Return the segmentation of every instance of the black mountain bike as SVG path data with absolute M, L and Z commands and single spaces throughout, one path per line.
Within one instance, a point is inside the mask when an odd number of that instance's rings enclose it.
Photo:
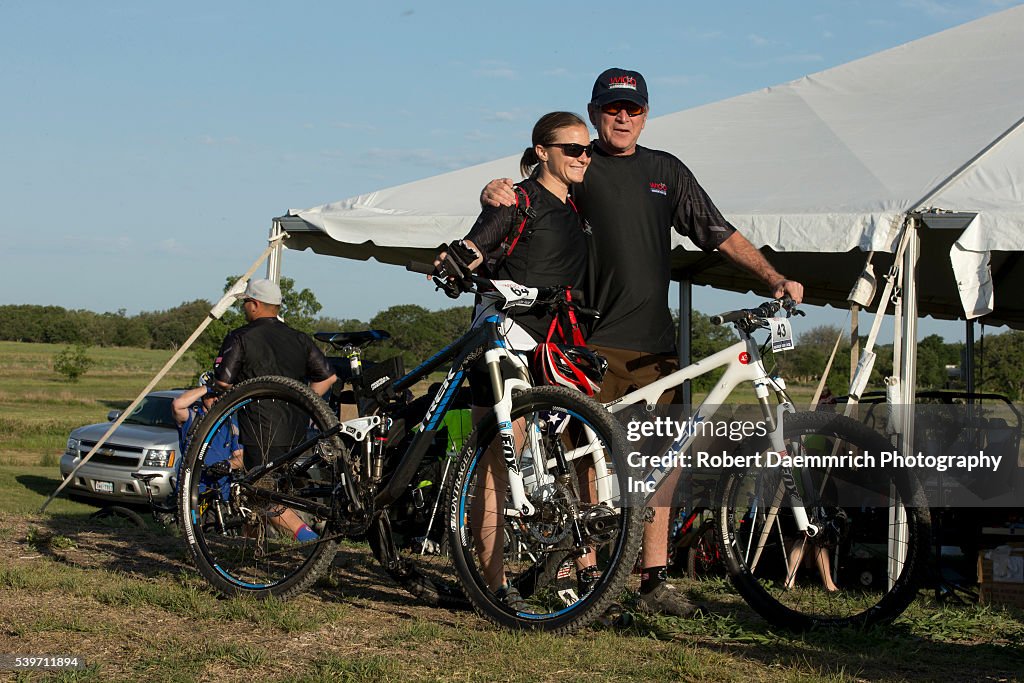
M 391 575 L 425 599 L 443 598 L 448 589 L 417 570 L 410 553 L 401 553 L 391 530 L 391 514 L 421 486 L 416 476 L 437 441 L 444 416 L 450 410 L 471 366 L 483 355 L 496 401 L 493 409 L 475 429 L 442 496 L 450 544 L 438 552 L 449 554 L 469 600 L 482 615 L 502 626 L 571 632 L 595 619 L 620 593 L 640 547 L 641 511 L 620 501 L 627 484 L 625 432 L 600 404 L 578 392 L 559 387 L 532 387 L 528 365 L 504 343 L 499 316 L 493 315 L 405 375 L 366 372 L 350 379 L 361 396 L 360 415 L 344 422 L 300 381 L 263 376 L 236 385 L 213 406 L 191 441 L 180 475 L 179 510 L 188 549 L 201 575 L 224 594 L 289 597 L 306 589 L 331 563 L 339 538 L 367 538 Z M 244 472 L 233 471 L 228 492 L 202 484 L 223 474 L 224 464 L 205 465 L 204 456 L 214 437 L 233 418 L 237 420 L 248 459 L 262 463 Z M 502 307 L 541 306 L 553 311 L 566 304 L 563 290 L 526 288 L 513 283 L 470 276 L 471 290 Z M 450 369 L 417 421 L 411 422 L 409 389 L 449 362 Z M 301 516 L 319 536 L 315 541 L 297 542 L 274 522 L 289 511 Z M 492 577 L 496 565 L 525 600 L 507 605 Z M 578 583 L 572 566 L 592 561 L 598 562 L 584 589 Z M 498 468 L 485 455 L 493 442 L 500 442 Z M 587 483 L 617 494 L 595 499 Z M 500 490 L 487 485 L 493 475 L 509 483 Z M 357 344 L 361 333 L 349 333 L 337 342 Z

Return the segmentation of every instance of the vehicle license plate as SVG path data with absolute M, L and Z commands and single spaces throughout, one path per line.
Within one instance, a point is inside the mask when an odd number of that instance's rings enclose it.
M 114 493 L 114 487 L 112 482 L 96 481 L 94 484 L 94 491 L 101 493 Z

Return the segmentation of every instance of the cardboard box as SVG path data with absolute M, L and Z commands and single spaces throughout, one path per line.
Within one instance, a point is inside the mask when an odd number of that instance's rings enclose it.
M 1024 607 L 1024 543 L 1012 543 L 995 549 L 983 550 L 979 553 L 978 563 L 979 602 L 986 605 Z

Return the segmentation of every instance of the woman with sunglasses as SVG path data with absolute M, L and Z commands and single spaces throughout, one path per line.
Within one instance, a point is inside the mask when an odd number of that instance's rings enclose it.
M 574 301 L 582 296 L 577 290 L 585 283 L 588 260 L 589 235 L 570 197 L 572 185 L 581 183 L 591 160 L 592 146 L 587 126 L 581 117 L 569 112 L 552 112 L 541 117 L 532 130 L 532 145 L 521 155 L 520 170 L 525 179 L 518 184 L 528 197 L 529 217 L 522 233 L 517 234 L 524 218 L 520 210 L 526 202 L 520 194 L 518 206 L 486 206 L 467 236 L 452 247 L 471 270 L 479 269 L 491 278 L 511 280 L 529 287 L 572 287 Z M 496 313 L 503 317 L 502 330 L 507 341 L 516 352 L 528 353 L 546 339 L 552 320 L 550 313 L 530 310 L 504 314 L 490 306 L 478 305 L 474 323 Z M 483 575 L 499 598 L 514 609 L 524 609 L 523 597 L 516 588 L 508 585 L 503 569 L 502 550 L 503 534 L 481 534 L 477 540 Z M 480 363 L 470 376 L 474 425 L 495 405 L 489 377 Z M 504 491 L 507 485 L 507 471 L 499 453 L 490 453 L 482 476 L 485 500 L 493 499 L 492 491 Z M 472 520 L 476 529 L 502 529 L 496 498 L 492 504 L 476 507 L 482 518 Z M 578 577 L 583 591 L 594 578 L 583 568 L 579 568 Z M 440 265 L 449 255 L 442 251 L 434 265 Z
M 588 236 L 570 195 L 571 185 L 580 183 L 590 163 L 592 147 L 587 126 L 578 115 L 568 112 L 552 112 L 541 117 L 534 126 L 531 145 L 522 154 L 520 169 L 525 179 L 518 184 L 527 196 L 519 195 L 518 206 L 485 207 L 461 245 L 474 259 L 468 263 L 471 270 L 481 269 L 488 277 L 509 280 L 531 287 L 568 286 L 578 290 L 584 283 L 588 257 Z M 546 336 L 551 321 L 549 314 L 529 311 L 514 313 L 516 350 L 527 351 Z M 527 205 L 530 214 L 522 234 L 517 233 Z

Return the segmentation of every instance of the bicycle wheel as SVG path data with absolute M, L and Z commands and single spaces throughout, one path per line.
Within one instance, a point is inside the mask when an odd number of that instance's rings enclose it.
M 729 472 L 723 482 L 719 522 L 723 553 L 735 587 L 752 608 L 772 624 L 797 631 L 819 626 L 864 626 L 891 621 L 901 614 L 914 598 L 925 569 L 931 522 L 918 478 L 908 471 L 877 466 L 881 452 L 893 450 L 885 438 L 850 418 L 822 412 L 789 414 L 784 417 L 784 436 L 789 456 L 805 458 L 802 467 L 792 469 L 792 477 L 810 522 L 820 530 L 813 538 L 797 531 L 782 469 L 772 466 L 764 449 L 766 468 Z M 835 461 L 838 456 L 874 456 L 875 467 L 863 457 L 859 463 Z
M 515 395 L 511 411 L 515 445 L 504 444 L 506 458 L 510 447 L 524 476 L 525 491 L 536 512 L 526 517 L 509 514 L 511 505 L 497 423 L 493 412 L 476 426 L 459 457 L 449 497 L 448 537 L 454 563 L 467 596 L 479 614 L 501 627 L 571 632 L 595 620 L 620 594 L 638 553 L 642 530 L 641 507 L 624 503 L 628 482 L 624 431 L 601 405 L 574 391 L 559 387 L 538 387 Z M 503 594 L 502 578 L 522 596 L 518 602 Z M 597 563 L 578 580 L 578 565 Z
M 322 538 L 332 536 L 333 527 L 327 520 L 336 483 L 335 460 L 343 448 L 338 437 L 320 437 L 338 425 L 328 407 L 305 384 L 282 377 L 260 377 L 240 383 L 218 400 L 196 429 L 181 470 L 178 495 L 179 511 L 188 550 L 200 574 L 225 595 L 289 598 L 306 589 L 328 568 L 336 552 L 336 543 L 330 539 L 301 542 L 295 539 L 293 532 L 303 521 Z M 240 481 L 238 474 L 227 475 L 226 461 L 207 464 L 206 457 L 223 430 L 238 429 L 247 469 L 290 452 L 287 463 L 251 482 Z M 290 497 L 287 505 L 269 499 L 273 495 Z

